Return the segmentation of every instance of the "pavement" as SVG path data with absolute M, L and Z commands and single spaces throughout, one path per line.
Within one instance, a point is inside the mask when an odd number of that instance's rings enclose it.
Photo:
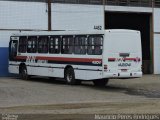
M 51 114 L 49 115 L 58 114 L 74 114 L 72 115 L 79 114 L 151 114 L 160 113 L 160 75 L 145 75 L 141 78 L 131 79 L 111 79 L 106 87 L 95 87 L 91 81 L 83 81 L 81 85 L 66 85 L 63 79 L 51 80 L 47 78 L 33 78 L 30 80 L 22 80 L 16 77 L 0 78 L 0 113 L 4 114 L 8 113 L 21 114 Z M 65 116 L 61 118 L 66 118 Z

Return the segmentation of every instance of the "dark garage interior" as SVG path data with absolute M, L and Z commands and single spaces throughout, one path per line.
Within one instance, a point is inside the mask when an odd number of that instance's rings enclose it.
M 152 18 L 151 20 L 152 15 L 151 14 L 133 13 L 124 13 L 110 12 L 106 12 L 105 15 L 105 29 L 128 29 L 137 30 L 141 31 L 142 49 L 143 65 L 142 67 L 144 75 L 145 74 L 152 74 L 153 72 L 153 67 L 152 58 L 153 58 L 152 54 L 152 50 L 151 31 L 152 26 L 151 28 Z

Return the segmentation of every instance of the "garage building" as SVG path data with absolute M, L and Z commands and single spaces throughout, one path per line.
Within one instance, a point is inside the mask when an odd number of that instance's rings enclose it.
M 47 31 L 48 30 L 94 30 L 97 26 L 103 29 L 127 29 L 140 30 L 142 35 L 142 42 L 143 64 L 143 72 L 147 74 L 160 74 L 160 0 L 107 0 L 0 0 L 0 57 L 1 55 L 0 64 L 0 76 L 8 76 L 8 48 L 9 38 L 11 34 L 23 31 L 31 32 L 37 30 Z

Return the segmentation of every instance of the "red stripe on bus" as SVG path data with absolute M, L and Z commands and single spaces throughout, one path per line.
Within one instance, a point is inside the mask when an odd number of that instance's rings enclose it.
M 87 62 L 100 61 L 102 62 L 102 59 L 90 58 L 74 58 L 60 57 L 48 57 L 38 56 L 37 55 L 36 60 L 47 60 L 60 61 L 64 61 L 73 62 L 71 61 L 76 62 Z M 16 59 L 27 59 L 27 56 L 17 56 Z
M 135 61 L 140 61 L 140 58 L 124 58 L 124 60 L 128 60 Z
M 73 58 L 59 57 L 43 57 L 37 56 L 36 59 L 41 60 L 48 60 L 61 61 L 68 61 L 72 62 L 70 61 L 83 62 L 87 62 L 98 61 L 102 61 L 102 59 L 88 58 Z
M 115 61 L 117 59 L 115 58 L 108 58 L 108 61 Z
M 125 60 L 136 61 L 140 61 L 140 58 L 108 58 L 108 61 L 115 61 L 118 60 L 116 61 L 121 60 L 127 61 Z
M 21 59 L 22 60 L 27 59 L 27 56 L 16 56 L 16 59 Z

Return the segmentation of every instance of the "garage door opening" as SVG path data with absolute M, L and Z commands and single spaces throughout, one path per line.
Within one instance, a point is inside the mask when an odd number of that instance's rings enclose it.
M 152 52 L 152 36 L 151 32 L 152 26 L 152 14 L 148 14 L 134 13 L 120 13 L 110 12 L 106 12 L 105 15 L 105 29 L 128 29 L 137 30 L 141 31 L 142 49 L 143 66 L 142 66 L 144 75 L 145 74 L 152 74 L 153 72 L 153 66 L 152 57 L 153 59 Z

